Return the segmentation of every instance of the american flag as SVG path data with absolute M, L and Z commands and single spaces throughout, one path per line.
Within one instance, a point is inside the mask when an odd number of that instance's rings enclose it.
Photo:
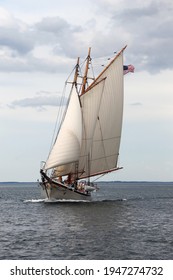
M 130 64 L 131 65 L 124 65 L 123 67 L 123 71 L 124 75 L 130 72 L 134 73 L 135 67 L 134 66 Z

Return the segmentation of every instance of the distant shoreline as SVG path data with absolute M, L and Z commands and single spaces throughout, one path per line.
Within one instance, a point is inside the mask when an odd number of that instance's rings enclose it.
M 97 181 L 97 183 L 173 183 L 173 181 Z M 27 182 L 29 181 L 25 182 L 27 181 L 18 182 L 20 181 L 7 181 L 5 182 L 0 182 L 0 184 L 31 184 L 40 183 L 36 181 Z

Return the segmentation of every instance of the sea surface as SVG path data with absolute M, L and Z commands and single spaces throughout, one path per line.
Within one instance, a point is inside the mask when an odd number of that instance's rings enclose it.
M 27 260 L 55 259 L 60 260 L 80 260 L 84 259 L 89 260 L 130 260 L 144 259 L 159 260 L 173 260 L 173 183 L 151 182 L 99 182 L 100 191 L 93 193 L 93 200 L 90 202 L 46 202 L 40 198 L 40 190 L 36 183 L 0 183 L 0 259 Z

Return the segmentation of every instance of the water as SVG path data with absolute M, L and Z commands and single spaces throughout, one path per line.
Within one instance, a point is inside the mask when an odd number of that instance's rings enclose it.
M 110 260 L 117 259 L 162 259 L 173 259 L 173 183 L 130 182 L 130 183 L 119 182 L 99 183 L 100 188 L 99 192 L 94 193 L 93 202 L 66 202 L 46 203 L 40 199 L 40 190 L 35 183 L 18 183 L 0 184 L 0 259 L 63 259 L 61 260 L 85 259 L 89 260 L 96 259 L 101 260 L 106 259 Z

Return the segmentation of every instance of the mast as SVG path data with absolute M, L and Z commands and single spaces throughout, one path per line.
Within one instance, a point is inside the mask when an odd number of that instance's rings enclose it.
M 87 59 L 86 63 L 85 72 L 84 74 L 82 86 L 81 94 L 82 96 L 85 92 L 86 85 L 87 81 L 87 77 L 89 66 L 89 64 L 91 60 L 90 54 L 91 52 L 91 47 L 89 47 Z
M 89 151 L 88 158 L 88 176 L 89 174 L 88 179 L 88 185 L 90 185 L 90 153 Z
M 80 59 L 78 56 L 77 60 L 76 67 L 74 75 L 73 85 L 75 85 L 76 89 L 76 90 L 78 93 L 77 88 L 77 81 L 79 73 L 79 59 Z M 76 179 L 78 178 L 78 164 L 76 161 L 75 166 L 75 180 L 74 180 L 76 183 Z M 69 173 L 68 177 L 70 175 Z
M 104 73 L 105 71 L 106 73 L 106 71 L 111 65 L 112 64 L 113 64 L 116 59 L 122 54 L 125 49 L 126 49 L 127 45 L 121 49 L 117 54 L 111 61 L 103 70 L 96 78 L 93 83 L 91 83 L 87 89 L 88 91 L 91 87 L 92 89 L 93 84 L 95 84 Z
M 73 83 L 75 86 L 76 88 L 77 86 L 77 80 L 79 72 L 79 59 L 80 59 L 78 56 L 77 61 L 76 67 L 75 71 Z

